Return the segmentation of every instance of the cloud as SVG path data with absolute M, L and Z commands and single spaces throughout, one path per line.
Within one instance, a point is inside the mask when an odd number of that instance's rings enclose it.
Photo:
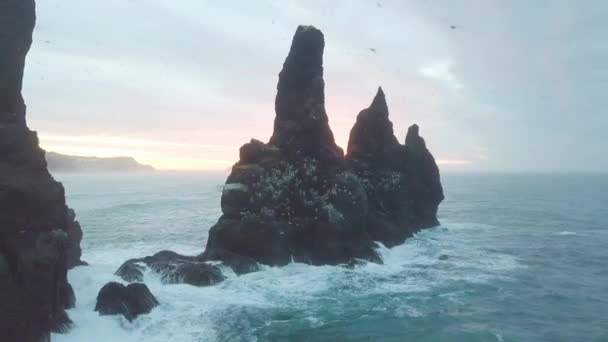
M 429 78 L 437 80 L 455 89 L 459 89 L 463 87 L 462 83 L 459 81 L 451 70 L 452 62 L 448 60 L 444 60 L 425 66 L 420 69 L 421 74 Z
M 471 160 L 453 160 L 439 159 L 435 162 L 439 165 L 449 165 L 460 166 L 473 164 Z
M 82 1 L 78 0 L 40 0 L 33 46 L 28 56 L 24 83 L 29 125 L 43 136 L 121 137 L 112 141 L 45 141 L 56 146 L 95 147 L 97 152 L 116 150 L 152 153 L 167 163 L 176 155 L 188 168 L 200 160 L 236 160 L 239 146 L 253 137 L 264 141 L 271 135 L 277 77 L 297 24 L 312 24 L 323 30 L 326 40 L 324 63 L 327 113 L 337 141 L 344 146 L 357 113 L 368 106 L 379 84 L 385 90 L 396 135 L 402 143 L 408 126 L 417 122 L 435 158 L 448 162 L 444 167 L 463 167 L 448 161 L 472 161 L 468 167 L 487 170 L 565 170 L 569 169 L 608 170 L 604 133 L 608 128 L 608 97 L 603 95 L 608 81 L 608 47 L 603 42 L 608 30 L 603 14 L 608 10 L 608 2 L 591 0 L 584 2 L 557 0 L 550 7 L 518 0 L 507 2 L 465 0 L 461 2 L 383 0 L 381 8 L 372 1 L 259 1 L 131 0 Z M 490 153 L 475 148 L 484 145 Z

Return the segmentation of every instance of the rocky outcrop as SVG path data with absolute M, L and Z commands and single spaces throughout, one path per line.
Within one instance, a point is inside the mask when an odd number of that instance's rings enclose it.
M 141 283 L 134 283 L 127 286 L 116 282 L 110 282 L 103 286 L 98 293 L 95 309 L 101 315 L 122 315 L 130 322 L 140 315 L 149 313 L 155 307 L 159 305 L 158 300 L 153 295 L 145 284 Z
M 295 33 L 290 51 L 280 72 L 275 106 L 276 114 L 273 134 L 268 145 L 254 139 L 240 149 L 240 161 L 235 164 L 223 190 L 222 199 L 223 214 L 216 225 L 210 229 L 206 252 L 207 256 L 218 250 L 231 252 L 270 265 L 284 265 L 292 261 L 304 262 L 314 264 L 333 264 L 346 263 L 355 258 L 378 261 L 374 244 L 366 232 L 366 220 L 368 205 L 366 194 L 361 184 L 345 163 L 342 150 L 336 146 L 324 106 L 324 88 L 322 58 L 324 43 L 323 34 L 318 29 L 308 26 L 300 26 Z
M 443 201 L 444 197 L 442 186 L 440 180 L 439 170 L 431 153 L 426 147 L 424 139 L 419 136 L 419 127 L 414 124 L 408 130 L 405 141 L 405 154 L 406 168 L 405 173 L 410 185 L 409 190 L 411 194 L 413 203 L 414 225 L 419 227 L 426 228 L 438 225 L 437 217 L 437 211 L 439 204 Z
M 70 320 L 64 310 L 74 305 L 74 294 L 67 280 L 67 270 L 80 263 L 80 242 L 82 233 L 73 211 L 66 206 L 63 186 L 53 179 L 47 170 L 44 152 L 39 146 L 37 135 L 26 126 L 26 109 L 21 93 L 25 58 L 32 41 L 32 34 L 35 22 L 35 5 L 33 0 L 8 0 L 0 2 L 0 85 L 0 329 L 2 337 L 10 341 L 42 341 L 49 337 L 49 331 L 64 332 L 70 325 Z
M 319 30 L 311 26 L 299 26 L 293 38 L 291 48 L 279 76 L 275 106 L 276 115 L 274 123 L 274 131 L 269 144 L 283 150 L 286 156 L 292 159 L 298 159 L 309 157 L 320 159 L 326 162 L 337 161 L 343 157 L 343 152 L 335 143 L 332 131 L 329 126 L 325 106 L 323 71 L 324 36 Z
M 323 60 L 324 38 L 318 29 L 308 26 L 299 26 L 295 34 L 290 51 L 280 72 L 275 105 L 274 131 L 268 144 L 254 139 L 240 148 L 239 161 L 234 165 L 223 189 L 221 200 L 222 216 L 210 230 L 205 251 L 197 257 L 174 257 L 182 262 L 218 261 L 242 274 L 257 269 L 256 263 L 281 266 L 293 261 L 317 265 L 342 264 L 351 267 L 365 261 L 382 262 L 376 252 L 377 241 L 389 246 L 397 245 L 418 230 L 438 224 L 436 217 L 437 207 L 443 198 L 438 170 L 433 158 L 418 135 L 409 137 L 406 145 L 401 145 L 395 137 L 384 93 L 380 88 L 369 108 L 361 111 L 352 130 L 346 158 L 336 144 L 329 126 L 324 104 Z M 118 272 L 125 280 L 140 280 L 144 266 L 129 260 Z
M 131 157 L 89 157 L 65 155 L 53 152 L 46 152 L 45 156 L 46 158 L 48 169 L 53 172 L 74 172 L 83 173 L 92 172 L 96 173 L 103 172 L 151 172 L 155 170 L 152 166 L 141 164 Z
M 160 274 L 164 283 L 172 284 L 175 283 L 184 283 L 196 286 L 208 286 L 222 281 L 225 279 L 219 267 L 208 263 L 197 257 L 184 256 L 170 251 L 161 251 L 152 256 L 148 256 L 140 259 L 131 259 L 127 261 L 114 273 L 129 282 L 143 281 L 146 267 Z
M 370 107 L 360 112 L 350 135 L 346 159 L 364 187 L 369 201 L 368 232 L 372 238 L 390 247 L 401 243 L 418 230 L 438 225 L 436 216 L 438 205 L 444 199 L 439 177 L 439 172 L 433 157 L 426 148 L 424 141 L 418 134 L 418 126 L 414 125 L 409 128 L 405 146 L 401 145 L 395 137 L 392 123 L 389 119 L 388 107 L 384 93 L 380 87 Z

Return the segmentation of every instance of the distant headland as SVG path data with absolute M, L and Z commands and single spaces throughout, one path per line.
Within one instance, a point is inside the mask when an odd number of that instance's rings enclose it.
M 132 157 L 92 157 L 65 155 L 54 152 L 46 152 L 46 157 L 48 169 L 53 172 L 150 172 L 155 170 L 152 166 L 139 163 Z

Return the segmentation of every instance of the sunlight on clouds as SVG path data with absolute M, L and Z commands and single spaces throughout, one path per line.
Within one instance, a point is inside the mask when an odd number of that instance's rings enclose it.
M 133 156 L 146 154 L 146 151 L 116 147 L 117 148 L 100 146 L 88 146 L 64 144 L 45 143 L 42 140 L 40 144 L 44 150 L 65 154 L 79 156 L 111 157 L 128 156 Z
M 206 159 L 200 158 L 182 157 L 152 156 L 146 157 L 142 156 L 141 158 L 135 158 L 140 162 L 145 164 L 152 165 L 157 169 L 162 170 L 226 170 L 232 166 L 237 160 Z
M 468 160 L 453 160 L 439 159 L 435 162 L 439 165 L 461 166 L 468 165 L 472 164 L 472 161 Z
M 222 145 L 190 143 L 185 143 L 169 141 L 162 141 L 146 139 L 115 136 L 101 136 L 103 135 L 85 136 L 57 135 L 51 135 L 39 134 L 39 140 L 46 142 L 82 143 L 87 144 L 99 144 L 137 146 L 166 146 L 177 147 L 200 148 L 216 147 Z
M 421 68 L 420 70 L 421 74 L 428 78 L 435 79 L 444 83 L 456 89 L 460 89 L 463 87 L 462 83 L 458 80 L 454 74 L 451 69 L 453 63 L 449 60 L 444 60 Z
M 46 135 L 39 136 L 41 147 L 46 150 L 69 155 L 82 156 L 111 157 L 127 156 L 135 158 L 138 162 L 150 165 L 161 170 L 225 170 L 232 166 L 239 156 L 235 155 L 233 160 L 224 156 L 233 156 L 229 151 L 235 149 L 229 146 L 163 141 L 129 137 L 111 136 L 78 136 Z M 474 161 L 465 159 L 437 159 L 437 165 L 460 167 L 471 165 Z M 193 151 L 199 153 L 200 157 L 193 156 Z M 201 151 L 209 147 L 213 148 L 207 152 Z
M 47 151 L 51 151 L 69 155 L 84 156 L 109 157 L 129 156 L 135 158 L 138 162 L 149 165 L 162 170 L 227 170 L 236 160 L 224 159 L 218 156 L 233 155 L 226 152 L 230 146 L 153 140 L 137 138 L 113 136 L 73 136 L 51 135 L 39 135 L 41 147 Z M 209 151 L 199 158 L 191 156 L 205 149 Z

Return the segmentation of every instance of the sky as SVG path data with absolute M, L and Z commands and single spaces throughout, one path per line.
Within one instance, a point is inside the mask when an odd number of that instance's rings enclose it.
M 608 89 L 608 20 L 608 1 L 502 1 L 480 0 L 476 1 L 296 0 L 41 0 L 37 2 L 37 24 L 26 67 L 23 92 L 28 106 L 28 125 L 38 132 L 43 149 L 67 154 L 97 156 L 129 156 L 160 169 L 227 169 L 238 160 L 238 148 L 253 137 L 266 142 L 271 135 L 278 73 L 289 50 L 292 36 L 299 24 L 314 25 L 325 33 L 324 75 L 327 114 L 338 144 L 346 148 L 348 135 L 359 111 L 370 104 L 378 86 L 384 87 L 397 139 L 403 143 L 408 126 L 417 123 L 441 170 L 516 172 L 607 172 Z

